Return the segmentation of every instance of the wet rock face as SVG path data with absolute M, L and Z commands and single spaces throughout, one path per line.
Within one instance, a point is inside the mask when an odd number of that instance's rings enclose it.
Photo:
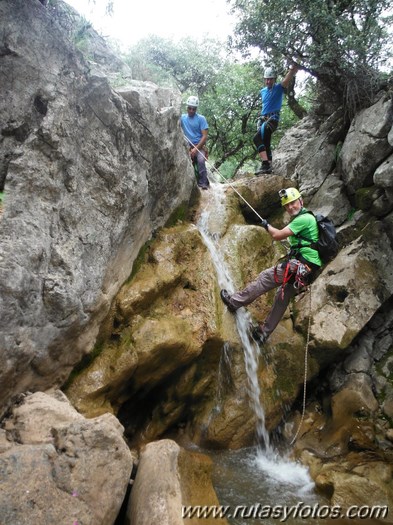
M 91 350 L 101 322 L 108 310 L 112 299 L 131 271 L 133 263 L 141 247 L 151 237 L 151 232 L 165 223 L 174 211 L 188 202 L 193 182 L 193 175 L 182 140 L 179 125 L 179 95 L 149 83 L 130 82 L 121 95 L 113 90 L 102 73 L 92 74 L 89 66 L 57 23 L 51 12 L 39 3 L 5 0 L 0 4 L 2 98 L 0 103 L 1 125 L 0 154 L 0 187 L 4 186 L 5 200 L 0 225 L 0 294 L 2 299 L 0 373 L 1 388 L 0 407 L 4 407 L 11 395 L 28 389 L 38 389 L 61 384 L 81 357 Z
M 227 310 L 220 298 L 216 272 L 210 253 L 199 230 L 186 222 L 160 231 L 139 262 L 140 270 L 122 288 L 113 304 L 110 314 L 102 326 L 96 359 L 71 379 L 64 390 L 77 409 L 90 417 L 109 411 L 117 415 L 126 429 L 127 438 L 134 444 L 159 438 L 167 432 L 185 432 L 195 441 L 208 447 L 235 448 L 252 444 L 255 437 L 255 415 L 251 407 L 243 350 L 236 329 L 236 319 Z M 263 229 L 257 226 L 245 224 L 239 205 L 233 206 L 233 192 L 219 199 L 212 191 L 204 200 L 204 215 L 209 217 L 209 227 L 217 234 L 218 258 L 227 265 L 237 286 L 241 287 L 257 275 L 263 266 L 271 266 L 281 255 L 280 249 L 272 246 Z M 288 312 L 285 321 L 272 340 L 280 345 L 280 351 L 267 368 L 262 358 L 259 363 L 268 428 L 274 428 L 281 418 L 281 406 L 297 395 L 303 372 L 303 340 L 294 335 Z M 255 318 L 261 320 L 267 311 L 273 292 L 257 301 L 249 308 Z M 218 216 L 220 220 L 220 230 L 216 230 Z M 280 391 L 280 398 L 275 394 L 278 387 Z
M 91 417 L 109 410 L 119 416 L 126 429 L 126 434 L 131 442 L 148 441 L 158 437 L 168 430 L 189 425 L 189 431 L 197 441 L 237 447 L 252 441 L 254 433 L 252 425 L 239 424 L 239 417 L 244 423 L 253 417 L 244 385 L 247 381 L 242 353 L 231 315 L 227 313 L 218 293 L 215 270 L 208 251 L 197 228 L 190 224 L 178 225 L 160 232 L 145 254 L 144 264 L 132 280 L 124 285 L 117 297 L 102 330 L 99 356 L 90 365 L 71 380 L 65 391 L 77 409 Z M 213 411 L 221 381 L 226 383 L 227 394 L 225 410 L 218 415 Z M 253 247 L 263 234 L 259 227 L 244 228 L 248 229 L 247 238 Z M 231 346 L 230 357 L 231 365 L 222 363 L 224 343 Z M 256 264 L 259 259 L 250 257 L 250 263 Z M 236 235 L 233 230 L 231 238 L 235 241 Z M 216 371 L 222 368 L 219 379 Z
M 49 495 L 56 503 L 50 523 L 70 518 L 70 508 L 87 523 L 111 523 L 124 494 L 129 461 L 114 413 L 125 423 L 128 442 L 145 443 L 172 432 L 206 446 L 235 449 L 254 443 L 256 416 L 250 405 L 250 392 L 243 351 L 233 317 L 221 303 L 213 258 L 196 226 L 186 222 L 162 228 L 181 206 L 186 211 L 194 181 L 178 123 L 179 95 L 149 83 L 131 82 L 119 91 L 111 88 L 102 68 L 86 63 L 38 1 L 0 1 L 1 118 L 0 149 L 0 185 L 7 195 L 0 223 L 0 343 L 0 413 L 14 393 L 62 384 L 76 364 L 88 353 L 90 363 L 69 380 L 65 391 L 77 409 L 95 419 L 87 420 L 58 397 L 43 409 L 38 396 L 17 408 L 0 431 L 0 443 L 10 502 L 6 509 L 17 507 L 20 496 L 17 474 L 8 466 L 16 461 L 23 478 L 31 478 L 35 501 L 41 509 Z M 390 95 L 382 95 L 373 107 L 354 118 L 348 135 L 339 110 L 323 123 L 309 117 L 287 135 L 275 155 L 275 176 L 236 181 L 236 187 L 260 214 L 281 227 L 289 219 L 279 210 L 277 192 L 283 186 L 298 185 L 309 208 L 330 215 L 339 228 L 341 251 L 335 260 L 325 267 L 313 286 L 311 306 L 301 297 L 290 307 L 261 354 L 257 369 L 268 430 L 275 429 L 282 419 L 284 407 L 293 405 L 301 392 L 305 362 L 304 353 L 310 319 L 309 381 L 329 375 L 330 385 L 317 409 L 310 404 L 306 431 L 299 442 L 299 457 L 306 448 L 313 451 L 314 480 L 335 502 L 360 501 L 372 490 L 382 503 L 391 501 L 390 421 L 393 413 L 391 325 L 385 310 L 392 296 L 392 112 Z M 211 237 L 219 241 L 221 256 L 231 271 L 235 288 L 240 288 L 278 260 L 285 251 L 255 224 L 255 216 L 227 185 L 222 193 L 204 192 L 199 213 L 210 205 Z M 254 320 L 263 321 L 274 297 L 274 290 L 248 307 Z M 96 481 L 92 486 L 80 482 L 91 474 L 106 479 L 104 508 L 91 508 L 99 498 Z M 113 447 L 113 466 L 122 461 L 119 478 L 102 458 Z M 41 489 L 32 483 L 38 470 L 45 481 Z M 20 513 L 31 523 L 28 500 Z M 369 470 L 355 462 L 377 459 Z M 141 250 L 154 231 L 154 242 L 141 254 Z M 81 483 L 80 499 L 73 495 L 74 485 Z M 127 282 L 139 252 L 138 268 Z M 147 481 L 158 476 L 153 467 Z M 336 361 L 343 365 L 331 372 Z M 33 456 L 40 458 L 35 470 Z

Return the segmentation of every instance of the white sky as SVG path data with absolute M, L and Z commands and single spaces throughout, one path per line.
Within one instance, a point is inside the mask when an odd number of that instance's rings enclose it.
M 228 14 L 229 8 L 225 0 L 197 0 L 193 2 L 188 2 L 184 0 L 114 0 L 114 12 L 112 16 L 105 15 L 105 8 L 108 0 L 64 0 L 92 23 L 93 27 L 103 36 L 107 36 L 117 41 L 122 49 L 126 49 L 148 35 L 153 34 L 175 40 L 189 36 L 196 39 L 207 35 L 213 38 L 224 39 L 229 35 L 234 24 L 233 18 Z

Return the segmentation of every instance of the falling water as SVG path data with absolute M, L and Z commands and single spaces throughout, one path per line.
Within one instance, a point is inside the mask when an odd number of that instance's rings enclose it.
M 235 316 L 237 329 L 243 346 L 245 358 L 245 362 L 249 385 L 248 390 L 252 406 L 256 416 L 256 430 L 258 447 L 263 447 L 266 456 L 273 456 L 273 451 L 270 444 L 270 438 L 265 426 L 265 414 L 260 401 L 260 390 L 257 372 L 258 370 L 258 361 L 259 349 L 258 344 L 251 338 L 249 328 L 252 322 L 250 315 L 243 307 L 236 312 Z M 214 226 L 214 219 L 209 210 L 205 209 L 202 213 L 197 226 L 210 253 L 216 270 L 219 287 L 227 289 L 230 293 L 234 292 L 234 284 L 219 248 L 220 234 L 218 228 L 213 228 L 217 231 L 211 231 L 212 223 Z M 213 184 L 211 193 L 213 201 L 211 207 L 217 217 L 225 217 L 225 209 L 223 204 L 225 199 L 223 185 L 217 184 Z
M 258 378 L 258 370 L 259 346 L 250 335 L 249 327 L 252 321 L 247 309 L 241 308 L 234 315 L 238 332 L 243 346 L 246 370 L 248 378 L 248 389 L 251 405 L 255 413 L 256 421 L 257 447 L 251 455 L 248 448 L 238 452 L 237 459 L 231 459 L 234 453 L 223 454 L 217 464 L 217 470 L 225 469 L 231 479 L 231 462 L 235 460 L 239 486 L 245 483 L 244 493 L 250 497 L 253 491 L 264 489 L 264 497 L 270 493 L 272 498 L 282 497 L 294 501 L 300 497 L 305 501 L 314 499 L 313 492 L 314 485 L 306 468 L 278 454 L 271 445 L 269 435 L 265 426 L 265 414 L 260 399 L 260 390 Z M 202 212 L 197 226 L 211 255 L 216 271 L 219 287 L 227 289 L 230 293 L 234 293 L 234 284 L 220 249 L 220 241 L 225 225 L 225 185 L 217 184 L 211 184 L 211 190 L 206 198 L 206 207 Z M 231 498 L 240 498 L 240 493 L 232 494 L 230 486 L 225 485 L 221 490 L 220 498 L 228 504 L 232 502 Z M 224 479 L 225 475 L 222 471 L 219 475 L 220 480 Z M 235 520 L 234 524 L 243 524 L 243 521 Z M 259 497 L 256 491 L 254 497 Z

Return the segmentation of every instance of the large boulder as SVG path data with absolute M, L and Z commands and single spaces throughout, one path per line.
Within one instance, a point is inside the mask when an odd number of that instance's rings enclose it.
M 308 202 L 307 207 L 315 213 L 320 213 L 330 218 L 336 226 L 344 223 L 348 218 L 352 208 L 345 191 L 345 186 L 343 182 L 336 171 L 333 171 L 324 181 Z
M 353 120 L 344 142 L 340 155 L 340 162 L 343 178 L 349 194 L 354 194 L 357 189 L 371 185 L 373 180 L 373 174 L 380 164 L 390 155 L 393 150 L 393 146 L 389 143 L 388 136 L 393 124 L 393 103 L 390 93 L 381 94 L 380 98 L 374 105 L 359 112 Z
M 219 503 L 211 481 L 212 461 L 206 456 L 200 453 L 187 451 L 171 440 L 165 439 L 148 444 L 142 452 L 139 465 L 127 511 L 127 517 L 125 525 L 182 525 L 186 523 L 195 523 L 200 520 L 192 514 L 186 512 L 194 510 L 199 506 L 218 507 Z M 202 521 L 208 525 L 224 525 L 228 523 L 226 519 L 216 516 L 205 516 Z
M 123 438 L 123 429 L 114 416 L 107 414 L 95 419 L 87 420 L 73 409 L 64 395 L 60 391 L 49 394 L 38 392 L 23 398 L 20 403 L 13 406 L 0 434 L 0 467 L 2 482 L 0 497 L 0 522 L 5 525 L 29 525 L 34 522 L 46 525 L 73 523 L 79 522 L 88 525 L 110 525 L 115 522 L 125 496 L 133 464 L 132 455 Z
M 0 223 L 0 295 L 2 315 L 0 321 L 0 379 L 2 386 L 0 398 L 0 414 L 10 396 L 28 389 L 35 390 L 62 384 L 74 365 L 92 349 L 101 322 L 108 311 L 113 297 L 130 274 L 137 255 L 154 230 L 164 225 L 174 211 L 187 205 L 194 182 L 193 173 L 179 127 L 179 94 L 150 84 L 132 83 L 120 94 L 113 90 L 104 76 L 90 73 L 89 66 L 57 23 L 52 12 L 37 1 L 5 0 L 0 3 L 1 86 L 0 180 L 5 192 L 5 202 Z
M 327 266 L 312 286 L 312 303 L 311 312 L 305 308 L 300 311 L 298 320 L 305 324 L 311 314 L 311 334 L 312 338 L 311 347 L 323 364 L 334 361 L 338 354 L 350 345 L 353 340 L 366 325 L 381 306 L 389 299 L 393 292 L 393 274 L 391 270 L 392 247 L 381 223 L 371 221 L 363 230 L 361 235 L 352 241 L 340 251 L 339 255 Z
M 317 132 L 320 125 L 320 121 L 311 116 L 307 116 L 286 132 L 280 142 L 279 146 L 274 152 L 274 171 L 277 175 L 290 178 L 295 178 L 296 165 L 303 157 L 312 138 Z

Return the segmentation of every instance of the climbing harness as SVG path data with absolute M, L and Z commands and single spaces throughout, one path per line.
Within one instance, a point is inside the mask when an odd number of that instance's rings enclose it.
M 299 261 L 297 265 L 297 267 L 295 277 L 295 281 L 293 286 L 299 291 L 307 287 L 308 283 L 307 282 L 307 277 L 311 272 L 311 268 L 306 264 Z
M 277 273 L 277 267 L 281 264 L 285 263 L 278 263 L 274 268 L 274 279 L 276 283 L 281 285 L 281 297 L 283 300 L 284 294 L 284 288 L 289 282 L 293 282 L 293 287 L 300 292 L 305 289 L 308 285 L 307 278 L 310 274 L 312 270 L 308 265 L 298 260 L 292 259 L 288 259 L 288 256 L 285 256 L 286 261 L 284 273 L 282 281 L 279 280 Z M 296 266 L 292 270 L 291 264 Z
M 312 301 L 311 288 L 311 284 L 308 289 L 309 291 L 309 313 L 306 344 L 305 350 L 304 371 L 303 393 L 302 412 L 300 421 L 295 435 L 290 443 L 290 447 L 294 444 L 299 434 L 302 424 L 304 420 L 306 407 L 306 393 L 307 381 L 308 359 L 308 350 L 310 339 L 311 317 L 311 309 Z
M 207 158 L 202 151 L 195 146 L 185 135 L 183 135 L 187 142 L 201 154 L 211 170 L 217 172 L 221 179 L 229 185 L 234 191 L 245 203 L 256 215 L 262 222 L 264 220 L 251 205 L 236 189 L 229 181 L 225 179 L 218 169 L 208 162 Z
M 272 120 L 275 121 L 279 121 L 280 117 L 280 111 L 276 111 L 271 113 L 260 115 L 257 119 L 257 131 L 259 131 L 263 124 L 270 123 L 268 122 Z
M 305 416 L 306 404 L 306 390 L 307 380 L 308 358 L 308 350 L 310 339 L 311 317 L 311 303 L 312 299 L 311 294 L 311 285 L 307 285 L 306 278 L 312 270 L 305 264 L 299 261 L 296 267 L 296 273 L 292 271 L 286 281 L 287 283 L 295 273 L 295 279 L 294 286 L 300 290 L 309 288 L 309 314 L 306 345 L 305 350 L 305 365 L 303 391 L 303 405 L 301 419 L 295 435 L 290 444 L 293 445 L 297 438 Z M 191 147 L 196 148 L 199 153 L 201 153 L 211 170 L 217 172 L 220 177 L 224 180 L 255 214 L 262 222 L 263 219 L 244 197 L 238 192 L 234 186 L 221 175 L 220 171 L 210 164 L 207 160 L 206 156 L 184 135 L 184 138 L 187 140 Z M 287 273 L 288 263 L 284 276 L 284 281 Z M 283 294 L 284 282 L 283 280 L 282 287 L 282 292 Z M 276 278 L 276 270 L 277 264 L 275 270 L 275 280 Z

